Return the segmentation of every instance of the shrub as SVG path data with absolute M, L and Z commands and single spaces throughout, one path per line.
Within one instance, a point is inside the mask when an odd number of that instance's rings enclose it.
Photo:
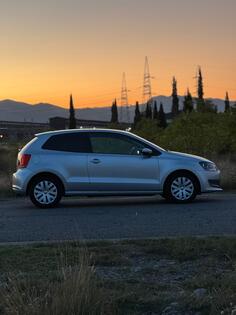
M 156 120 L 152 120 L 144 118 L 142 118 L 136 125 L 134 130 L 131 131 L 142 137 L 150 141 L 155 142 L 159 139 L 156 139 L 157 135 L 160 137 L 164 131 L 163 130 L 163 129 L 158 126 L 158 121 Z
M 193 112 L 189 114 L 180 114 L 164 131 L 154 127 L 153 121 L 141 121 L 139 125 L 135 128 L 134 132 L 146 138 L 167 149 L 186 152 L 208 156 L 214 154 L 221 154 L 236 153 L 236 114 L 228 114 L 222 113 L 218 114 L 212 113 L 201 113 Z

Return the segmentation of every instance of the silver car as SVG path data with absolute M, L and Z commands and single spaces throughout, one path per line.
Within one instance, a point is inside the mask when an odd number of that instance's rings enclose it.
M 55 207 L 63 196 L 79 195 L 84 196 L 91 196 L 146 195 L 153 195 L 160 194 L 168 200 L 176 202 L 190 202 L 200 193 L 221 191 L 219 183 L 220 172 L 214 163 L 202 157 L 181 153 L 168 151 L 138 136 L 126 131 L 103 129 L 79 129 L 77 130 L 68 130 L 47 132 L 38 134 L 18 153 L 17 170 L 13 175 L 13 190 L 18 193 L 29 195 L 32 202 L 37 206 L 42 208 Z

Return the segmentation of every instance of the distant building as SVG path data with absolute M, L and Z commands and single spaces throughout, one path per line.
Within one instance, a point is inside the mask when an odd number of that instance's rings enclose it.
M 69 123 L 69 119 L 61 117 L 54 117 L 49 119 L 49 123 L 20 122 L 6 121 L 0 121 L 0 142 L 11 141 L 18 141 L 22 140 L 27 141 L 33 138 L 35 134 L 52 130 L 57 130 L 68 129 Z M 108 128 L 110 123 L 110 122 L 105 121 L 87 120 L 83 120 L 77 119 L 77 128 Z M 127 123 L 122 123 L 119 126 L 122 130 L 127 128 L 131 125 Z
M 44 132 L 49 130 L 49 124 L 47 123 L 22 122 L 4 121 L 0 121 L 0 142 L 4 141 L 16 141 L 23 140 L 21 139 L 27 140 L 31 139 L 34 135 L 35 133 Z
M 76 119 L 76 122 L 77 128 L 108 128 L 110 123 L 110 122 L 107 121 L 91 120 Z M 68 129 L 69 125 L 69 119 L 61 117 L 54 117 L 49 120 L 50 129 L 55 130 L 59 130 Z M 125 129 L 129 127 L 130 127 L 130 123 L 120 123 L 119 125 L 120 129 Z
M 4 121 L 0 121 L 0 142 L 11 141 L 18 141 L 22 140 L 27 141 L 33 138 L 35 134 L 52 130 L 59 130 L 68 129 L 69 125 L 69 119 L 62 117 L 53 117 L 49 119 L 49 123 L 24 122 Z M 81 128 L 109 128 L 110 122 L 106 121 L 94 120 L 76 119 L 76 124 L 78 129 Z M 122 122 L 124 123 L 119 123 L 119 129 L 123 129 L 123 130 L 127 129 L 132 126 L 130 123 L 126 123 Z M 173 119 L 172 113 L 166 113 L 166 118 L 168 123 L 171 123 Z

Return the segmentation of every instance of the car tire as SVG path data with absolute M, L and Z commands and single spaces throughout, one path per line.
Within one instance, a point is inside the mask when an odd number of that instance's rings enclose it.
M 59 203 L 62 197 L 63 193 L 63 188 L 61 182 L 55 177 L 47 176 L 43 176 L 35 179 L 33 181 L 30 185 L 29 190 L 29 196 L 32 202 L 36 207 L 43 208 L 51 208 L 56 207 Z
M 179 203 L 185 203 L 192 202 L 196 197 L 198 189 L 198 183 L 195 177 L 189 173 L 187 172 L 179 172 L 181 173 L 176 173 L 171 176 L 167 178 L 166 182 L 164 186 L 163 197 L 168 200 L 172 202 Z

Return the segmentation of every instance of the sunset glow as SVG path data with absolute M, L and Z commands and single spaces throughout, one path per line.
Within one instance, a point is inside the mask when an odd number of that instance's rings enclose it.
M 113 99 L 117 98 L 119 104 L 122 75 L 125 71 L 129 94 L 129 102 L 133 103 L 137 100 L 142 101 L 142 90 L 144 63 L 145 55 L 149 58 L 150 70 L 154 78 L 152 82 L 153 95 L 171 95 L 171 80 L 173 75 L 177 77 L 179 95 L 183 95 L 188 86 L 194 96 L 196 92 L 196 82 L 194 78 L 198 64 L 202 67 L 206 97 L 224 98 L 227 89 L 230 98 L 236 100 L 236 21 L 235 17 L 236 7 L 235 0 L 108 0 L 9 0 L 0 3 L 1 48 L 0 55 L 0 99 L 12 99 L 32 103 L 45 102 L 68 107 L 69 94 L 73 93 L 75 107 L 89 107 L 110 105 Z

